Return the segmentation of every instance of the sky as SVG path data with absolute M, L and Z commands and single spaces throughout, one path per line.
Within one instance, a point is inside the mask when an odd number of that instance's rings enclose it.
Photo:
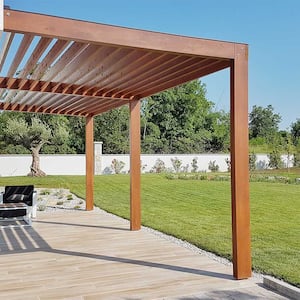
M 265 107 L 269 104 L 273 106 L 275 113 L 279 113 L 282 118 L 280 129 L 285 130 L 300 117 L 300 0 L 152 0 L 4 0 L 4 4 L 12 9 L 28 11 L 107 24 L 202 38 L 245 43 L 249 45 L 249 112 L 254 105 Z M 200 79 L 206 84 L 207 92 L 207 98 L 215 103 L 217 110 L 223 109 L 229 112 L 229 70 L 224 70 Z

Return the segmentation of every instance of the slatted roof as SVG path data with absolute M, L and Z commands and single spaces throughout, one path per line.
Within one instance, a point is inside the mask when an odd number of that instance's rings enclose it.
M 1 37 L 0 68 L 0 110 L 23 111 L 29 112 L 87 116 L 93 116 L 128 103 L 133 100 L 141 99 L 177 85 L 229 67 L 235 54 L 235 43 L 224 42 L 186 37 L 118 27 L 81 21 L 6 9 L 4 13 L 4 32 Z

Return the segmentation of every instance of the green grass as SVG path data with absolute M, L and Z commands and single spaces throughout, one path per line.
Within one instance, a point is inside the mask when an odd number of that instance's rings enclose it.
M 142 175 L 142 220 L 143 224 L 190 242 L 202 248 L 231 259 L 231 222 L 230 181 L 185 180 L 168 180 L 164 176 L 153 174 Z M 250 182 L 252 247 L 253 266 L 255 270 L 281 278 L 295 285 L 300 287 L 300 221 L 300 185 L 260 182 Z M 95 204 L 108 211 L 129 219 L 129 175 L 124 175 L 95 176 Z M 48 176 L 44 178 L 14 177 L 0 177 L 0 185 L 19 184 L 33 184 L 37 187 L 52 188 L 68 188 L 77 195 L 84 198 L 85 194 L 85 178 L 81 176 Z

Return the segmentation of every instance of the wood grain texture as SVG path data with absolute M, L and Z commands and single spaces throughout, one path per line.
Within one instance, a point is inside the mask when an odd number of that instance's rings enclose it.
M 255 279 L 251 279 L 240 281 L 233 280 L 231 266 L 224 265 L 206 256 L 199 254 L 172 242 L 155 235 L 144 229 L 137 231 L 129 231 L 129 222 L 96 209 L 92 211 L 76 211 L 38 212 L 32 227 L 12 228 L 0 228 L 0 262 L 1 266 L 0 289 L 0 299 L 18 300 L 35 299 L 43 300 L 50 299 L 98 299 L 195 299 L 226 299 L 226 295 L 232 299 L 284 299 L 275 294 L 260 287 Z
M 232 234 L 233 256 L 233 269 L 234 277 L 238 279 L 243 279 L 251 276 L 251 257 L 250 214 L 249 183 L 249 175 L 248 158 L 249 154 L 248 143 L 248 50 L 246 46 L 241 47 L 236 47 L 236 56 L 231 68 L 231 176 L 232 180 L 231 184 L 232 204 Z

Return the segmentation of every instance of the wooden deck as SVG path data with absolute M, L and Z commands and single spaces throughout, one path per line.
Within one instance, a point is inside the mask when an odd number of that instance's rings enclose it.
M 32 227 L 2 227 L 0 233 L 0 263 L 1 267 L 0 286 L 0 299 L 20 299 L 24 300 L 33 299 L 45 300 L 50 299 L 88 300 L 97 299 L 286 299 L 261 287 L 258 281 L 253 279 L 237 281 L 232 278 L 232 267 L 220 263 L 204 255 L 199 254 L 144 230 L 138 231 L 129 231 L 129 222 L 113 216 L 95 209 L 95 211 L 74 211 L 40 212 Z

